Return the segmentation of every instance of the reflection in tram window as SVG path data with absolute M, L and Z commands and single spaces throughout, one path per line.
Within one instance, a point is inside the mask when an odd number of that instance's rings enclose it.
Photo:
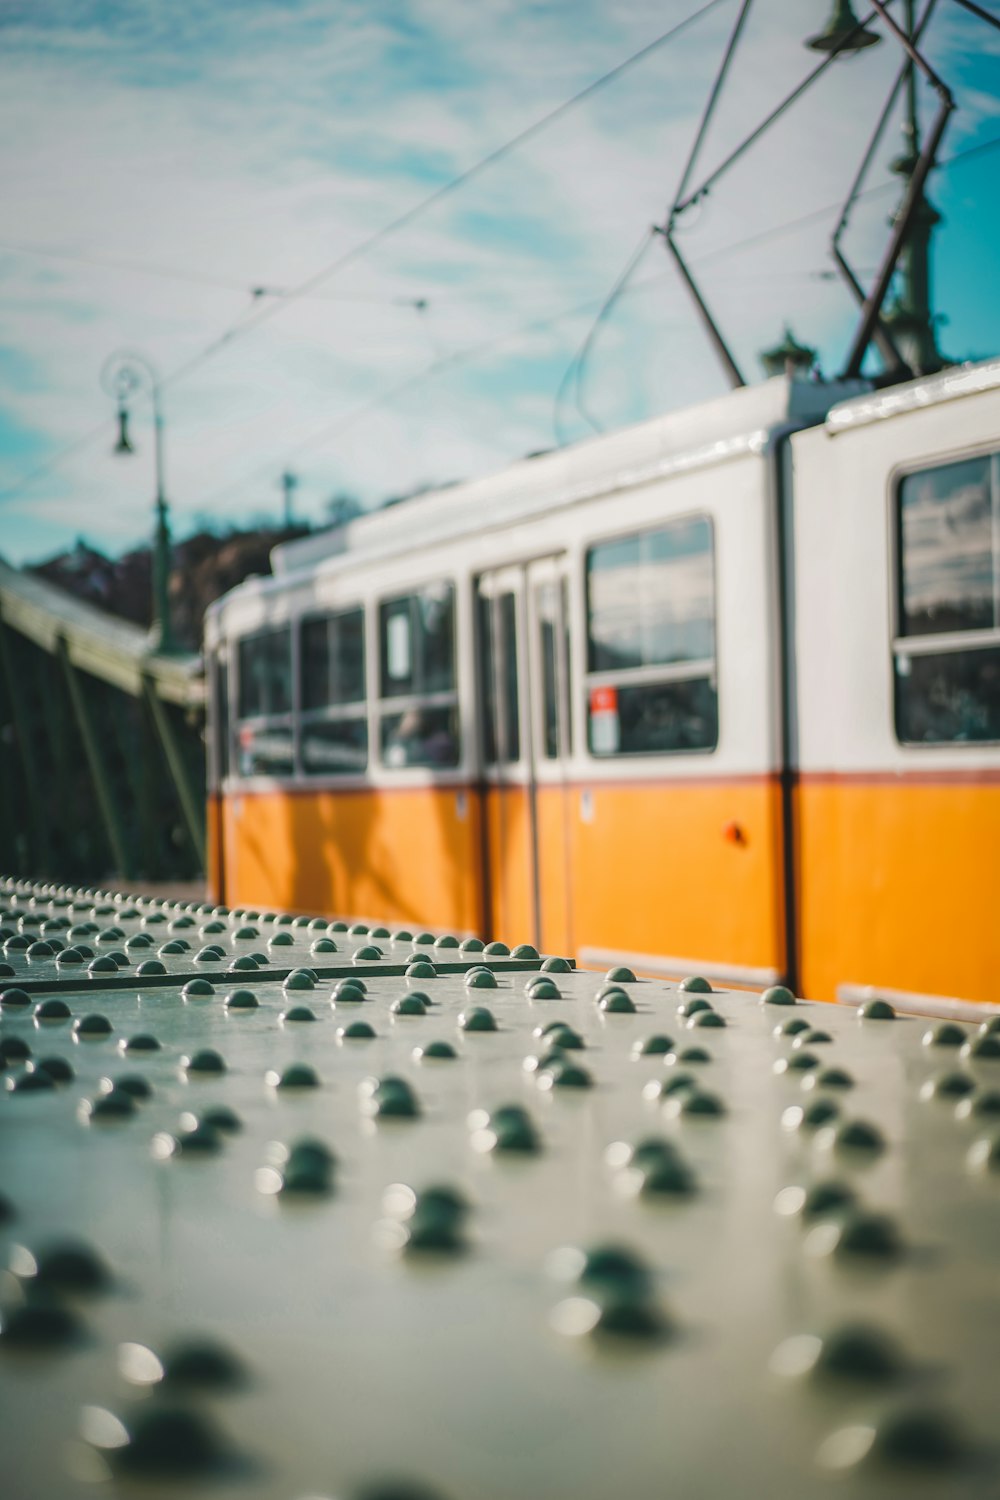
M 287 625 L 261 632 L 240 641 L 238 652 L 238 716 L 240 720 L 236 736 L 237 768 L 240 776 L 287 777 L 294 773 L 294 739 L 291 715 L 292 686 L 291 631 Z
M 718 743 L 718 714 L 715 675 L 715 613 L 713 532 L 708 517 L 687 518 L 592 547 L 587 556 L 588 640 L 588 719 L 590 752 L 599 756 L 712 750 Z
M 381 722 L 381 745 L 383 762 L 388 767 L 396 769 L 407 767 L 455 767 L 458 763 L 459 753 L 458 715 L 456 706 L 414 706 L 402 712 L 383 715 Z
M 484 758 L 487 765 L 494 765 L 500 760 L 508 764 L 520 759 L 520 724 L 518 690 L 516 595 L 509 591 L 494 597 L 479 595 L 481 660 L 480 666 L 484 715 Z M 498 689 L 501 709 L 499 726 L 497 722 L 497 705 Z
M 561 620 L 568 622 L 568 592 L 565 578 L 557 582 L 547 581 L 537 585 L 535 592 L 536 612 L 539 624 L 540 644 L 542 710 L 542 749 L 545 759 L 555 759 L 569 752 L 569 699 L 567 673 L 569 657 L 568 625 L 564 631 L 563 656 L 560 661 L 558 634 Z
M 245 638 L 239 642 L 239 718 L 243 719 L 285 714 L 291 711 L 292 701 L 291 630 L 286 625 Z
M 262 776 L 275 777 L 289 777 L 294 772 L 294 742 L 291 722 L 280 723 L 259 721 L 240 724 L 237 737 L 240 775 L 244 777 Z
M 408 595 L 382 602 L 379 607 L 380 662 L 380 747 L 383 764 L 390 769 L 413 767 L 447 768 L 459 764 L 460 744 L 455 663 L 454 587 L 450 582 L 436 582 Z
M 302 620 L 300 649 L 301 679 L 300 757 L 303 775 L 332 776 L 364 773 L 368 757 L 368 733 L 366 709 L 364 612 L 360 607 Z
M 983 742 L 1000 740 L 1000 458 L 996 455 L 963 460 L 905 476 L 898 487 L 896 512 L 898 564 L 898 635 L 894 645 L 894 664 L 897 737 L 907 743 Z

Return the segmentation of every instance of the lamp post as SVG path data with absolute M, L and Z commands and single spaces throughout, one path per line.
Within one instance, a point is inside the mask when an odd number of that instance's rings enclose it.
M 149 394 L 153 408 L 156 494 L 155 501 L 156 518 L 152 552 L 153 621 L 150 633 L 150 645 L 153 652 L 168 653 L 178 649 L 172 629 L 168 588 L 171 544 L 164 478 L 164 429 L 159 378 L 154 366 L 142 355 L 130 350 L 115 352 L 104 364 L 101 374 L 101 385 L 117 402 L 118 440 L 113 451 L 117 455 L 128 455 L 135 451 L 129 437 L 129 402 L 137 392 L 144 391 Z

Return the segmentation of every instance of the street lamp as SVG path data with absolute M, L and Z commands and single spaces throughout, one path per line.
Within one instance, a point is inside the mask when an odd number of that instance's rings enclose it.
M 117 455 L 130 455 L 135 451 L 129 436 L 129 401 L 138 392 L 148 392 L 152 403 L 154 420 L 156 496 L 155 500 L 156 518 L 152 555 L 153 621 L 150 636 L 151 649 L 160 653 L 177 651 L 177 643 L 172 630 L 168 589 L 171 544 L 164 482 L 163 423 L 159 378 L 154 366 L 143 356 L 131 350 L 115 352 L 104 364 L 101 374 L 102 388 L 117 401 L 118 439 L 113 452 Z

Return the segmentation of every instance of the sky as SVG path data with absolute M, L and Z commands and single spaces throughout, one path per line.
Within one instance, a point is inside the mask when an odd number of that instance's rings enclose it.
M 132 415 L 133 457 L 114 456 L 114 405 L 101 372 L 120 350 L 138 350 L 162 377 L 166 487 L 174 534 L 278 519 L 283 471 L 296 475 L 296 514 L 319 524 L 333 495 L 350 493 L 367 506 L 420 487 L 493 472 L 519 457 L 721 393 L 726 382 L 653 226 L 664 223 L 739 5 L 718 0 L 701 18 L 373 247 L 356 253 L 380 230 L 701 7 L 690 0 L 261 0 L 0 0 L 0 425 L 0 555 L 15 563 L 37 561 L 84 540 L 112 555 L 143 542 L 151 531 L 154 472 L 150 404 L 139 398 Z M 892 39 L 837 63 L 683 218 L 679 241 L 748 379 L 760 379 L 759 351 L 779 341 L 786 323 L 835 375 L 857 320 L 850 299 L 829 271 L 828 238 L 901 59 Z M 1000 180 L 1000 34 L 949 0 L 938 0 L 924 46 L 958 99 L 929 192 L 944 221 L 935 243 L 934 281 L 942 350 L 955 360 L 1000 353 L 1000 281 L 995 272 Z M 818 60 L 801 43 L 825 24 L 828 0 L 755 0 L 692 181 L 706 177 Z M 898 192 L 887 168 L 901 140 L 893 119 L 852 216 L 844 246 L 863 279 L 877 266 Z M 640 250 L 630 280 L 596 329 L 580 381 L 563 379 L 612 287 Z M 935 98 L 921 87 L 922 120 L 933 117 Z

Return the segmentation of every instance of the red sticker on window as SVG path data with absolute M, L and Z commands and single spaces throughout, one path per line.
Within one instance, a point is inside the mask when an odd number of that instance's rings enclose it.
M 618 708 L 618 691 L 615 685 L 602 685 L 590 688 L 590 710 L 592 714 L 611 713 L 617 714 Z

